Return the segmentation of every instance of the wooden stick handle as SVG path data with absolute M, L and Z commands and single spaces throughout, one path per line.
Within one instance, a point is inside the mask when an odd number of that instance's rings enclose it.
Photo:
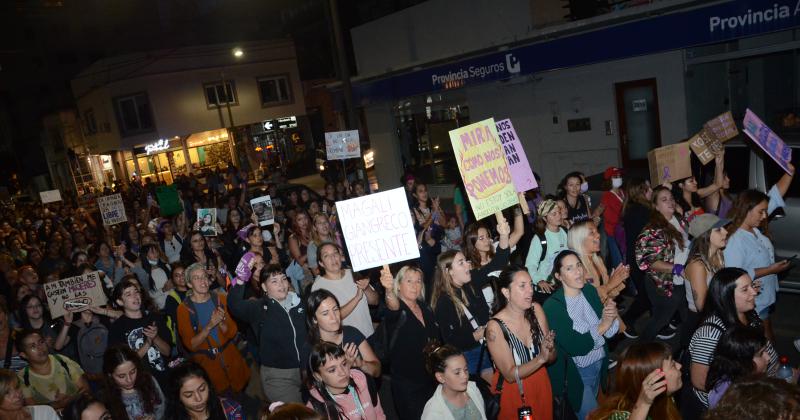
M 520 192 L 519 194 L 518 192 L 518 197 L 521 208 L 523 212 L 523 214 L 527 215 L 530 214 L 530 210 L 524 193 Z

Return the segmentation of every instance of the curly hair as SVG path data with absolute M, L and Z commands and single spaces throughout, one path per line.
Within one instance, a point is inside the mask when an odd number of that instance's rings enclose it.
M 727 420 L 731 419 L 744 420 L 761 420 L 765 419 L 786 420 L 792 420 L 800 418 L 800 388 L 783 380 L 760 375 L 741 380 L 732 384 L 728 389 L 716 407 L 706 414 L 705 420 Z

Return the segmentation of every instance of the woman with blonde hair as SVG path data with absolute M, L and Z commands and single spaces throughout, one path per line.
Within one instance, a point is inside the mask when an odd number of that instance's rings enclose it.
M 568 233 L 568 242 L 569 248 L 578 254 L 585 271 L 586 280 L 594 285 L 603 303 L 609 298 L 615 299 L 625 287 L 625 282 L 630 274 L 630 268 L 621 263 L 613 269 L 610 275 L 600 254 L 600 234 L 594 221 L 589 219 L 575 223 Z
M 311 224 L 310 239 L 307 249 L 307 262 L 309 268 L 315 276 L 320 274 L 319 266 L 317 258 L 317 251 L 318 247 L 327 242 L 336 243 L 340 246 L 342 245 L 327 215 L 323 213 L 317 213 L 312 217 Z
M 5 419 L 59 420 L 59 417 L 53 408 L 47 405 L 43 405 L 25 406 L 25 400 L 19 382 L 19 377 L 13 371 L 5 369 L 0 369 L 0 418 Z
M 643 420 L 648 419 L 671 420 L 679 420 L 681 417 L 671 395 L 681 388 L 681 365 L 672 359 L 670 347 L 659 342 L 633 344 L 622 353 L 615 377 L 615 390 L 602 401 L 598 408 L 588 415 L 588 420 Z

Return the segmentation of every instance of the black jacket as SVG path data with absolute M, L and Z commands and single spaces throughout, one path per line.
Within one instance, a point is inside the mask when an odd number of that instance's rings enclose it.
M 275 300 L 267 297 L 251 300 L 244 300 L 246 285 L 237 285 L 231 289 L 228 300 L 228 307 L 232 315 L 248 323 L 255 333 L 257 347 L 261 364 L 268 367 L 283 369 L 299 368 L 301 354 L 305 354 L 304 348 L 307 344 L 307 337 L 305 325 L 305 309 L 299 297 L 291 291 L 287 297 L 293 304 L 288 312 Z

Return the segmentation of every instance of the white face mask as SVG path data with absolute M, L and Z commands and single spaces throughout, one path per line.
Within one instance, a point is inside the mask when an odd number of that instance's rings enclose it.
M 588 190 L 589 189 L 588 182 L 583 182 L 580 187 L 580 192 L 582 193 L 586 193 Z
M 157 265 L 158 261 L 159 260 L 152 260 L 148 259 L 149 264 L 152 265 Z
M 623 182 L 624 181 L 620 178 L 616 178 L 616 177 L 611 179 L 612 183 L 611 181 L 612 188 L 616 189 L 621 187 Z

